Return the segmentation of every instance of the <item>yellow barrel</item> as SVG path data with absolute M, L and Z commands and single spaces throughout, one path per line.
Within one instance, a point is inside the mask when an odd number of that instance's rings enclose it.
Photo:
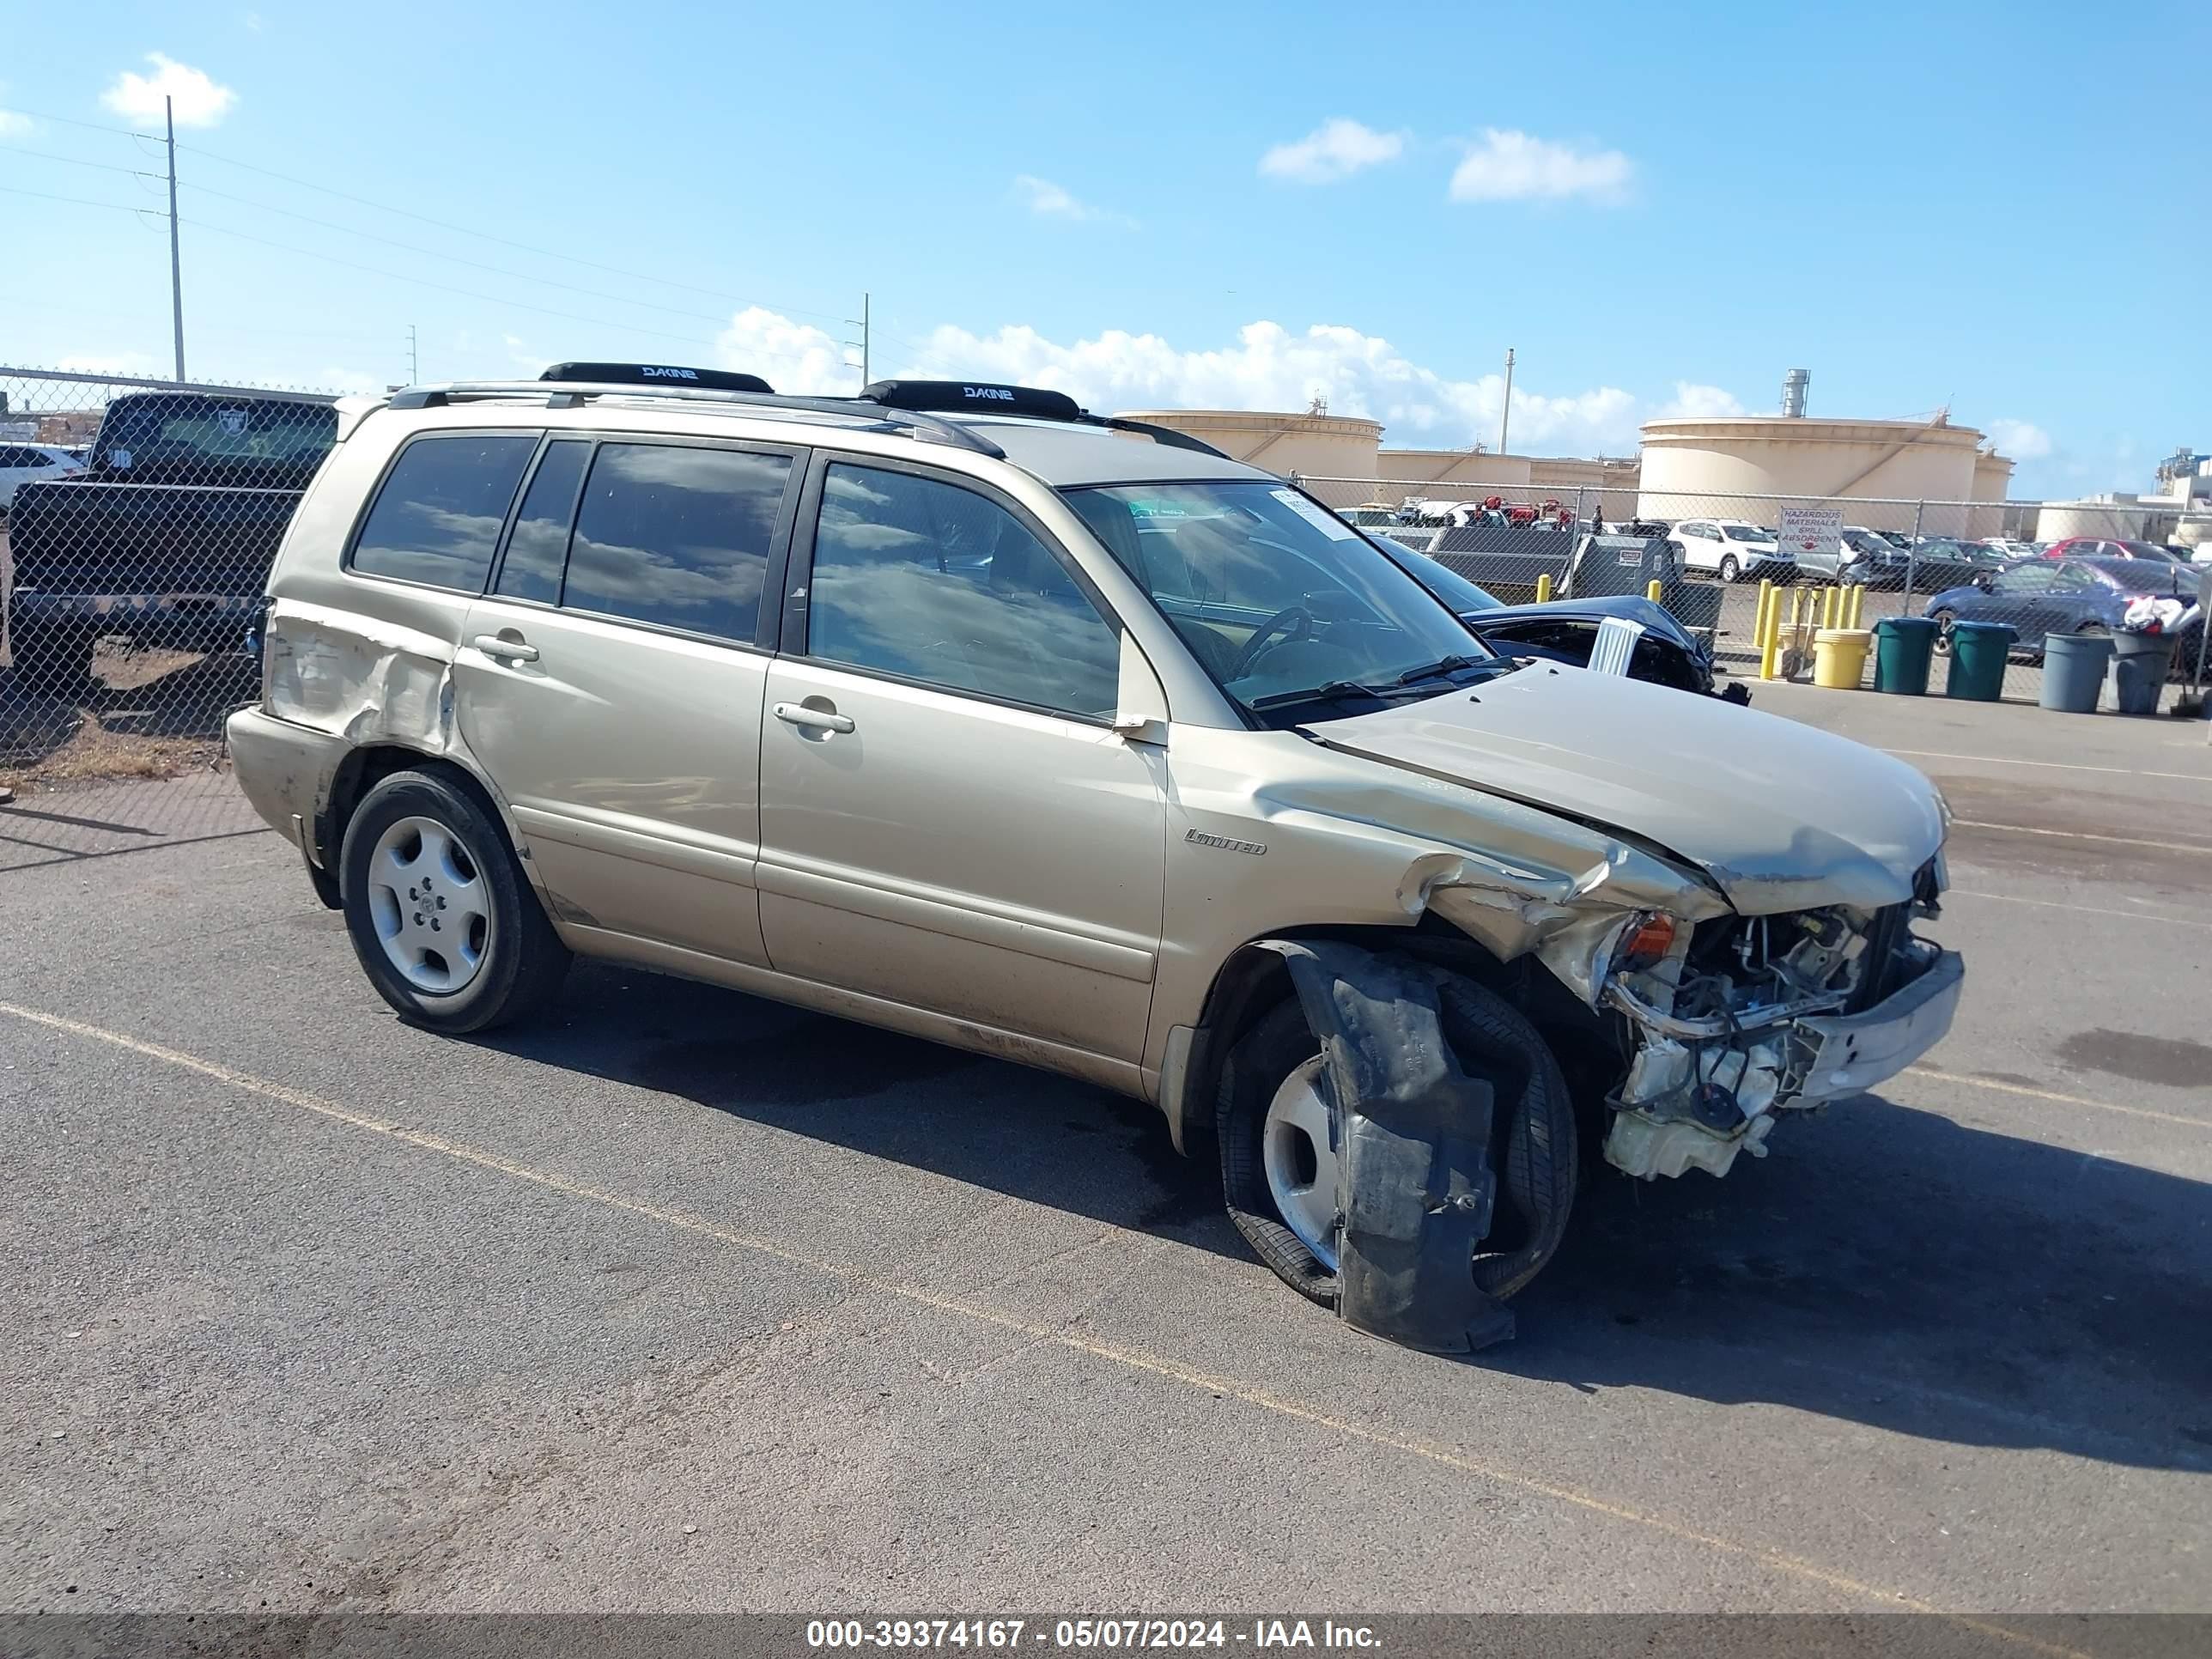
M 1815 631 L 1814 684 L 1831 689 L 1856 689 L 1861 684 L 1866 658 L 1875 636 L 1869 629 L 1824 628 Z

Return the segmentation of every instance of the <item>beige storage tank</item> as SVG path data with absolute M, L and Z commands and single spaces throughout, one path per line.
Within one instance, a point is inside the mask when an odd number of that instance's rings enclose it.
M 2034 539 L 2048 542 L 2083 536 L 2131 539 L 2142 538 L 2147 513 L 2133 496 L 2106 496 L 2068 502 L 2052 502 L 2043 505 L 2036 516 Z
M 1369 480 L 1377 476 L 1376 459 L 1382 426 L 1373 420 L 1322 414 L 1194 410 L 1123 410 L 1124 416 L 1164 426 L 1199 439 L 1235 459 L 1284 476 L 1295 472 L 1302 478 Z M 1363 505 L 1369 492 L 1358 485 L 1309 484 L 1315 495 L 1334 507 Z
M 1912 529 L 1915 501 L 1970 501 L 1973 495 L 1981 432 L 1944 421 L 1835 420 L 1777 416 L 1657 419 L 1644 423 L 1638 511 L 1644 517 L 1673 520 L 1706 514 L 1770 518 L 1779 503 L 1735 502 L 1732 496 L 1879 497 L 1904 501 L 1903 507 L 1856 508 L 1851 520 L 1875 528 Z

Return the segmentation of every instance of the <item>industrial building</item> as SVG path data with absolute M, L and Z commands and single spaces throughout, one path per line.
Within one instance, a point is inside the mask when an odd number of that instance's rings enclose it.
M 1472 449 L 1383 448 L 1380 422 L 1314 410 L 1298 414 L 1220 410 L 1132 410 L 1126 413 L 1189 432 L 1237 458 L 1298 477 L 1318 497 L 1340 508 L 1433 495 L 1468 496 L 1490 489 L 1518 500 L 1550 496 L 1601 508 L 1611 521 L 1638 517 L 1670 520 L 1700 513 L 1757 510 L 1745 497 L 1857 498 L 1870 502 L 1853 517 L 1873 528 L 1913 530 L 1923 502 L 1976 504 L 1931 510 L 1919 528 L 1953 535 L 2047 534 L 2039 526 L 2013 522 L 2004 508 L 2014 466 L 1979 430 L 1950 422 L 1947 410 L 1921 421 L 1822 418 L 1806 414 L 1807 374 L 1792 370 L 1779 414 L 1660 418 L 1643 423 L 1638 459 L 1542 457 Z

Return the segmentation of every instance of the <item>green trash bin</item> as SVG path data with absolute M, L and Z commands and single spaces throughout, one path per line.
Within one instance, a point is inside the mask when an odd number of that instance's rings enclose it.
M 1947 697 L 1981 701 L 1997 701 L 2001 695 L 2009 649 L 2018 637 L 2017 629 L 2007 623 L 1959 621 L 1952 629 L 1952 658 L 1945 690 Z
M 1875 625 L 1876 661 L 1874 685 L 1875 691 L 1920 696 L 1927 692 L 1934 646 L 1941 630 L 1938 623 L 1928 618 L 1898 617 L 1881 619 Z

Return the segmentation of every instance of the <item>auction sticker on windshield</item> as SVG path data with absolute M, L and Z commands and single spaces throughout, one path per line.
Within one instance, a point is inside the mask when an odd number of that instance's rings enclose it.
M 1334 540 L 1343 541 L 1356 539 L 1358 533 L 1334 515 L 1292 489 L 1285 488 L 1271 490 L 1272 496 Z

